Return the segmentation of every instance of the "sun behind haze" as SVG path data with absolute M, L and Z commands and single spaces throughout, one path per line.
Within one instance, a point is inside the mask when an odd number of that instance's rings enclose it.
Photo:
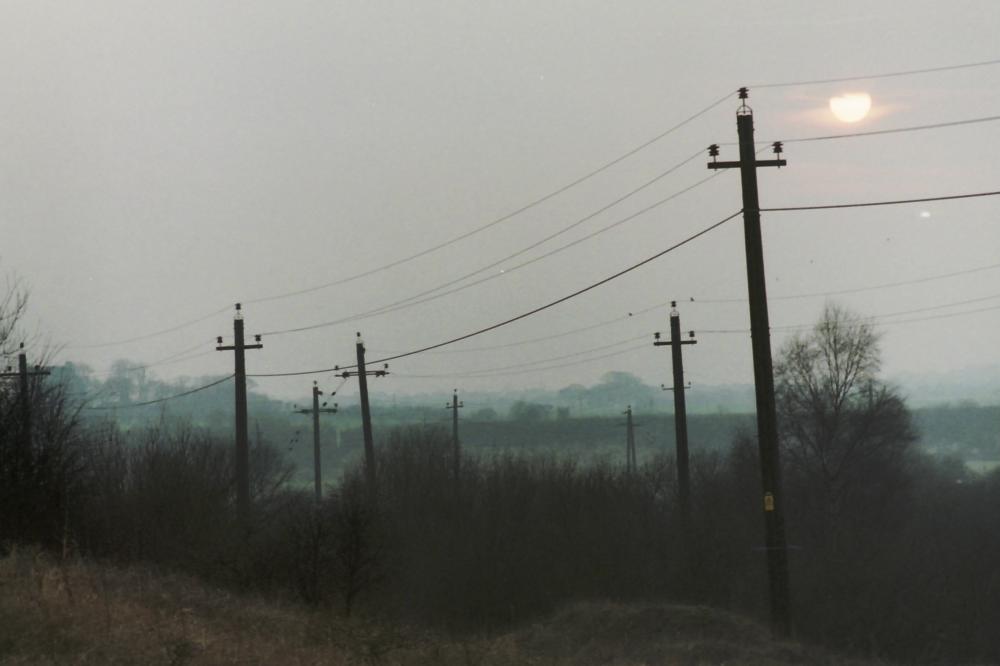
M 870 95 L 866 93 L 849 93 L 839 96 L 831 97 L 829 101 L 829 107 L 834 116 L 839 120 L 846 123 L 853 123 L 858 122 L 866 117 L 871 109 L 872 103 Z

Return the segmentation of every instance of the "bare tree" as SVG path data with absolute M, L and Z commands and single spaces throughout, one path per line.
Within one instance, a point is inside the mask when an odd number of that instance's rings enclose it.
M 0 353 L 7 355 L 13 352 L 14 348 L 13 343 L 20 322 L 26 310 L 28 299 L 28 293 L 19 279 L 15 277 L 8 277 L 0 299 Z
M 892 491 L 907 451 L 915 438 L 906 406 L 896 390 L 879 379 L 880 362 L 879 337 L 872 324 L 835 305 L 827 305 L 820 320 L 809 334 L 794 336 L 781 351 L 775 369 L 779 432 L 786 468 L 803 484 L 826 526 L 836 523 L 843 514 L 859 506 L 877 501 L 878 494 Z

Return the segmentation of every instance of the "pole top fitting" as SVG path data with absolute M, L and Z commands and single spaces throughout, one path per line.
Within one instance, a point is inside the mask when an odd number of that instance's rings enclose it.
M 748 115 L 752 114 L 752 109 L 747 105 L 748 93 L 749 89 L 746 87 L 740 87 L 738 94 L 742 104 L 738 110 L 738 115 Z
M 708 148 L 709 156 L 713 158 L 714 163 L 719 155 L 719 144 L 711 144 Z
M 25 346 L 24 342 L 21 342 L 19 345 L 19 349 L 22 350 L 26 347 Z
M 235 314 L 234 318 L 237 319 L 243 319 L 241 303 L 236 303 L 235 306 Z

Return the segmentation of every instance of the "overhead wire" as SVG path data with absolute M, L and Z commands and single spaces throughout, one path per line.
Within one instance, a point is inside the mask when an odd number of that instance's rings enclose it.
M 652 334 L 644 334 L 642 335 L 633 337 L 566 354 L 559 356 L 548 357 L 542 361 L 533 361 L 510 365 L 506 365 L 498 368 L 491 368 L 467 371 L 467 376 L 474 376 L 482 374 L 488 374 L 499 371 L 504 371 L 524 367 L 528 367 L 536 365 L 540 362 L 546 362 L 563 360 L 613 348 L 632 343 L 642 339 L 649 338 Z
M 858 316 L 857 321 L 883 325 L 902 323 L 898 321 L 880 321 L 894 317 L 944 309 L 977 303 L 1000 298 L 1000 293 L 987 296 L 906 310 L 872 315 Z M 792 324 L 771 326 L 770 331 L 786 331 L 805 330 L 813 328 L 816 324 Z M 752 329 L 746 328 L 738 329 L 698 329 L 697 333 L 716 334 L 750 333 Z M 979 309 L 929 317 L 928 319 L 935 319 L 1000 309 L 1000 305 Z M 923 317 L 911 321 L 924 321 Z
M 728 93 L 674 125 L 570 182 L 506 214 L 448 240 L 397 260 L 359 273 L 315 286 L 265 297 L 245 300 L 247 304 L 262 303 L 300 295 L 343 284 L 399 266 L 460 242 L 517 216 L 587 181 L 659 141 L 730 99 L 732 92 Z
M 1000 64 L 1000 59 L 989 60 L 934 67 L 869 74 L 857 76 L 777 82 L 758 84 L 750 88 L 762 89 L 824 84 L 863 80 L 871 80 L 910 76 L 988 66 Z
M 521 269 L 588 240 L 639 217 L 714 178 L 719 174 L 717 172 L 689 186 L 651 204 L 629 215 L 570 242 L 552 249 L 547 252 L 505 269 L 503 273 L 492 274 L 454 288 L 415 300 L 404 299 L 395 305 L 389 305 L 336 319 L 309 325 L 263 332 L 262 335 L 280 335 L 315 330 L 391 313 L 445 297 L 498 278 Z
M 633 345 L 624 349 L 589 358 L 565 363 L 545 365 L 536 365 L 523 369 L 498 371 L 488 374 L 462 373 L 416 374 L 404 373 L 395 376 L 406 378 L 465 378 L 469 379 L 482 378 L 489 378 L 502 376 L 517 375 L 533 372 L 538 372 L 564 368 L 623 355 L 647 348 L 649 344 Z
M 378 313 L 384 310 L 395 309 L 400 306 L 456 284 L 503 264 L 564 234 L 628 199 L 673 173 L 678 169 L 702 155 L 704 151 L 700 150 L 674 165 L 609 203 L 564 227 L 512 253 L 463 275 L 413 295 L 377 309 L 368 311 L 362 314 L 368 315 Z M 550 256 L 571 246 L 567 245 L 546 256 Z M 504 270 L 505 274 L 521 267 L 519 266 Z M 694 187 L 684 188 L 683 192 L 689 191 Z M 696 186 L 705 182 L 709 179 L 703 179 Z M 500 275 L 493 275 L 486 279 L 492 279 Z
M 885 129 L 848 133 L 784 139 L 781 143 L 799 143 L 862 137 L 929 130 L 992 122 L 1000 120 L 1000 115 L 989 116 L 937 123 Z
M 478 336 L 532 316 L 588 292 L 631 272 L 705 235 L 741 214 L 742 211 L 736 211 L 665 249 L 622 270 L 548 303 L 502 321 L 447 340 L 402 353 L 378 359 L 372 363 L 382 363 L 426 352 Z M 335 368 L 322 369 L 287 373 L 263 373 L 247 376 L 264 377 L 307 375 L 333 371 Z M 347 369 L 356 367 L 356 365 L 340 366 L 335 369 Z
M 572 181 L 516 209 L 477 228 L 414 254 L 364 272 L 312 287 L 243 301 L 247 303 L 262 303 L 311 292 L 351 281 L 395 267 L 449 246 L 528 210 L 594 177 L 662 139 L 730 99 L 731 91 L 674 125 Z M 1000 64 L 1000 58 L 981 61 L 934 67 L 840 77 L 761 83 L 749 87 L 756 89 L 777 88 L 909 76 L 981 67 Z M 132 337 L 101 343 L 68 345 L 66 349 L 81 349 L 117 346 L 145 340 L 172 332 L 199 323 L 228 310 L 229 306 L 171 327 Z M 998 117 L 983 118 L 910 128 L 859 133 L 790 139 L 785 142 L 825 140 L 899 131 L 910 131 L 992 120 Z
M 211 388 L 234 378 L 236 374 L 232 374 L 218 380 L 202 386 L 173 395 L 148 401 L 115 405 L 87 406 L 83 409 L 94 410 L 112 410 L 147 406 L 164 402 L 180 398 Z
M 963 270 L 906 280 L 861 287 L 819 292 L 810 292 L 772 296 L 767 297 L 769 301 L 791 300 L 841 295 L 859 293 L 915 284 L 919 284 L 991 270 L 1000 269 L 1000 263 Z M 699 304 L 746 303 L 748 298 L 726 298 L 710 299 L 690 297 L 687 302 Z
M 695 304 L 747 303 L 747 298 L 711 299 L 689 297 L 689 299 L 676 299 L 660 302 L 650 306 L 632 311 L 625 315 L 556 333 L 498 345 L 482 346 L 461 349 L 439 350 L 431 353 L 442 354 L 477 353 L 507 349 L 560 338 L 627 321 L 633 317 L 637 317 L 667 306 L 672 302 L 680 300 L 686 303 Z M 768 301 L 775 301 L 832 296 L 879 290 L 914 284 L 919 284 L 991 270 L 1000 269 L 1000 263 L 967 269 L 882 284 L 828 291 L 769 296 Z M 387 354 L 399 353 L 398 350 L 371 350 L 378 353 Z M 749 329 L 740 329 L 740 332 L 749 332 Z
M 118 346 L 135 342 L 147 340 L 158 336 L 177 331 L 195 324 L 200 323 L 229 310 L 231 306 L 227 306 L 202 316 L 171 327 L 159 330 L 154 332 L 119 340 L 101 343 L 89 344 L 79 344 L 67 345 L 65 349 L 93 349 L 114 346 Z
M 909 204 L 953 200 L 987 197 L 1000 195 L 1000 190 L 962 194 L 892 200 L 888 200 L 839 204 L 808 205 L 760 208 L 760 212 L 781 212 L 851 208 Z

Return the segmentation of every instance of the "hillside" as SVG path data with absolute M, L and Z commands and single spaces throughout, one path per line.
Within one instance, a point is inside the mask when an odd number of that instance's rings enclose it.
M 207 588 L 189 577 L 156 574 L 144 568 L 121 569 L 84 562 L 61 564 L 36 551 L 17 551 L 0 561 L 0 661 L 5 664 L 152 664 L 178 665 L 269 664 L 398 664 L 402 665 L 459 664 L 614 664 L 620 666 L 646 664 L 861 664 L 797 644 L 770 642 L 764 628 L 738 616 L 702 608 L 650 604 L 578 603 L 532 625 L 499 636 L 456 639 L 410 629 L 391 628 L 362 620 L 348 620 L 329 613 L 239 596 Z

